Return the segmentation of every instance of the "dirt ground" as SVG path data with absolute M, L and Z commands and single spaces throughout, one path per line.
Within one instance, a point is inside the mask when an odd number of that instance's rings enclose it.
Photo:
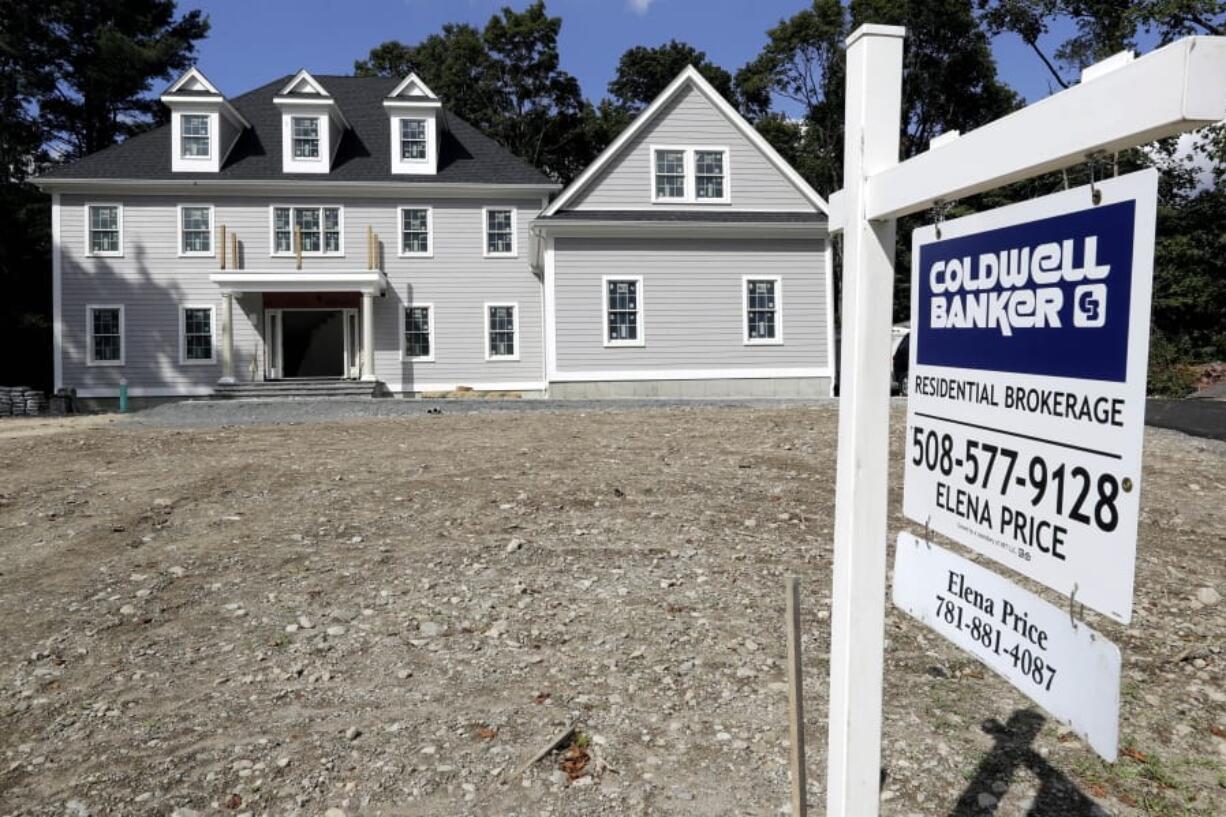
M 0 791 L 0 815 L 715 815 L 786 814 L 788 792 L 783 581 L 801 575 L 812 812 L 824 812 L 825 717 L 836 414 L 821 406 L 469 414 L 242 428 L 153 429 L 71 422 L 38 437 L 0 434 Z M 1226 444 L 1152 429 L 1147 435 L 1136 614 L 1128 629 L 1089 615 L 1087 620 L 1124 649 L 1122 760 L 1110 767 L 998 678 L 897 610 L 888 612 L 883 799 L 885 815 L 1226 815 Z M 525 764 L 571 723 L 575 735 L 522 774 Z M 896 467 L 891 531 L 903 529 Z M 901 463 L 902 416 L 895 413 L 895 463 Z

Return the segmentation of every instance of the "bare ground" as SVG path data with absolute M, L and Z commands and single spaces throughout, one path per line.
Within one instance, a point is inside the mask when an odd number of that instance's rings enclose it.
M 331 807 L 350 815 L 763 815 L 780 813 L 788 798 L 783 576 L 803 576 L 810 788 L 814 813 L 822 813 L 835 416 L 828 406 L 471 414 L 241 428 L 157 429 L 69 423 L 41 436 L 0 437 L 0 815 L 322 814 Z M 888 612 L 883 808 L 886 815 L 1225 815 L 1226 807 L 1226 600 L 1226 497 L 1226 444 L 1150 430 L 1147 442 L 1136 616 L 1129 629 L 1088 618 L 1125 650 L 1122 728 L 1126 756 L 1110 767 L 998 678 L 899 612 Z M 520 775 L 526 761 L 571 722 L 578 726 L 565 754 L 552 753 Z

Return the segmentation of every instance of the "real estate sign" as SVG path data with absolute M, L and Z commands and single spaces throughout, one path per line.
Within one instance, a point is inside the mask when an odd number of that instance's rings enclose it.
M 1117 759 L 1121 655 L 1118 647 L 1085 625 L 1074 621 L 1067 610 L 1062 610 L 1000 576 L 956 554 L 903 532 L 897 541 L 893 601 L 899 607 L 981 661 L 1088 741 L 1091 747 L 1111 763 Z
M 1121 622 L 1131 619 L 1140 480 L 1158 173 L 1148 170 L 914 231 L 911 335 L 903 511 L 908 517 Z

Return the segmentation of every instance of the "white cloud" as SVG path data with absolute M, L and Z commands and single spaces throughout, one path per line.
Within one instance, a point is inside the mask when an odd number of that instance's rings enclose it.
M 630 10 L 639 15 L 645 15 L 656 0 L 627 0 L 627 4 Z

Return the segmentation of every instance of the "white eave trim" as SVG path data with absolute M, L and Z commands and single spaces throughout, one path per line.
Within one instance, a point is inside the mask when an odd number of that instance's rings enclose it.
M 828 213 L 827 203 L 729 103 L 710 84 L 694 67 L 688 65 L 669 85 L 597 158 L 582 174 L 565 189 L 543 213 L 546 217 L 560 210 L 590 183 L 622 150 L 638 133 L 642 131 L 685 85 L 691 84 L 709 100 L 798 190 L 808 200 L 823 213 Z
M 175 192 L 182 193 L 198 192 L 202 189 L 238 195 L 293 195 L 305 193 L 319 193 L 333 196 L 346 195 L 369 195 L 378 197 L 401 198 L 408 196 L 434 196 L 442 198 L 460 198 L 476 196 L 499 198 L 539 198 L 561 188 L 558 183 L 506 184 L 488 183 L 436 183 L 395 180 L 376 182 L 350 182 L 319 179 L 117 179 L 36 177 L 32 181 L 44 191 L 60 190 L 103 193 L 117 191 L 158 195 Z
M 320 82 L 313 77 L 307 69 L 303 68 L 285 85 L 280 90 L 277 96 L 283 96 L 290 95 L 292 91 L 299 83 L 304 81 L 315 90 L 314 96 L 331 101 L 333 97 Z M 313 96 L 309 94 L 305 96 Z
M 190 80 L 195 79 L 199 84 L 203 85 L 208 92 L 222 97 L 220 90 L 200 71 L 198 67 L 193 65 L 169 86 L 162 96 L 177 94 Z
M 432 100 L 437 101 L 438 97 L 415 73 L 412 72 L 404 78 L 388 96 L 388 99 L 399 98 L 406 87 L 412 84 L 417 86 L 424 96 Z M 412 101 L 410 97 L 406 97 L 404 101 Z
M 531 231 L 554 237 L 616 236 L 689 237 L 699 236 L 710 239 L 750 237 L 769 238 L 823 239 L 829 234 L 826 222 L 805 223 L 675 222 L 647 221 L 558 221 L 539 219 L 530 223 Z
M 209 276 L 210 281 L 215 284 L 224 292 L 236 293 L 259 292 L 360 292 L 379 296 L 387 289 L 387 277 L 382 271 L 347 272 L 343 271 L 293 272 L 245 270 L 243 271 L 214 273 Z

